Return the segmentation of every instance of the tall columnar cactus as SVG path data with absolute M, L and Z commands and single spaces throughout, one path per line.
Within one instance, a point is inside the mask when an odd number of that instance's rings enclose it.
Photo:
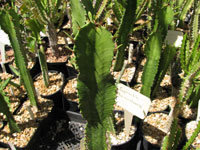
M 147 56 L 147 61 L 144 67 L 144 71 L 142 75 L 142 88 L 140 92 L 145 95 L 145 96 L 150 97 L 151 92 L 151 88 L 153 84 L 154 80 L 155 77 L 158 69 L 158 66 L 160 59 L 161 50 L 162 46 L 161 33 L 159 32 L 154 32 L 156 33 L 152 34 L 146 44 L 145 48 L 145 52 Z
M 29 70 L 27 68 L 27 62 L 25 52 L 25 50 L 23 46 L 21 37 L 20 36 L 20 23 L 19 16 L 15 11 L 14 9 L 9 9 L 11 10 L 1 10 L 0 13 L 0 18 L 1 20 L 0 25 L 3 30 L 8 34 L 10 41 L 14 51 L 15 60 L 16 64 L 20 71 L 20 75 L 21 77 L 26 90 L 32 105 L 37 105 L 37 97 L 35 89 L 33 85 L 33 81 L 30 74 Z
M 200 9 L 200 2 L 198 0 L 194 0 L 194 11 L 192 17 L 192 29 L 191 27 L 192 31 L 192 36 L 194 42 L 197 38 L 199 33 L 199 25 L 200 27 L 199 23 Z
M 147 57 L 147 61 L 144 67 L 144 71 L 142 75 L 142 81 L 143 87 L 142 85 L 141 93 L 149 97 L 150 98 L 152 86 L 155 90 L 153 91 L 153 95 L 155 94 L 156 90 L 155 88 L 157 88 L 162 80 L 172 59 L 175 54 L 176 50 L 175 51 L 174 47 L 166 46 L 167 48 L 162 51 L 163 44 L 168 31 L 168 26 L 172 23 L 174 15 L 173 9 L 169 7 L 171 6 L 167 6 L 165 2 L 157 1 L 159 2 L 154 2 L 153 7 L 156 7 L 153 9 L 155 14 L 154 13 L 155 18 L 154 27 L 151 35 L 146 43 L 145 49 L 145 53 Z M 160 62 L 160 59 L 161 53 L 163 58 Z M 159 80 L 155 80 L 155 78 L 157 79 Z
M 98 0 L 94 1 L 88 0 L 81 0 L 83 1 L 77 0 L 70 0 L 71 10 L 72 22 L 72 26 L 74 37 L 80 29 L 80 28 L 84 26 L 89 19 L 92 22 L 99 22 L 99 21 L 101 18 L 103 12 L 105 12 L 105 8 L 106 8 L 110 1 L 111 0 Z M 102 18 L 105 19 L 106 17 Z
M 122 18 L 121 23 L 117 32 L 117 44 L 119 47 L 117 53 L 116 61 L 115 63 L 114 70 L 116 71 L 120 71 L 124 63 L 125 51 L 125 49 L 128 43 L 128 39 L 129 33 L 131 30 L 133 26 L 136 16 L 135 12 L 136 12 L 137 1 L 135 0 L 127 0 L 126 7 L 125 6 L 125 11 Z
M 165 149 L 169 150 L 174 149 L 175 141 L 178 137 L 179 136 L 180 138 L 179 132 L 177 132 L 177 128 L 178 116 L 180 111 L 190 95 L 191 95 L 191 92 L 190 92 L 192 84 L 195 80 L 195 79 L 199 78 L 200 70 L 200 63 L 199 58 L 197 59 L 193 58 L 192 60 L 191 57 L 195 57 L 194 53 L 193 55 L 193 50 L 196 51 L 195 54 L 198 55 L 198 52 L 194 49 L 198 48 L 199 43 L 199 39 L 196 40 L 195 45 L 190 54 L 188 52 L 190 48 L 186 45 L 191 45 L 188 43 L 189 39 L 188 41 L 185 34 L 184 39 L 182 45 L 181 52 L 180 56 L 182 69 L 183 69 L 185 73 L 183 78 L 182 81 L 179 93 L 177 97 L 176 105 L 175 106 L 172 117 L 173 117 L 174 120 L 171 127 L 170 132 L 169 138 L 166 138 L 165 144 L 167 143 L 167 146 L 165 145 Z M 185 150 L 188 149 L 189 145 L 191 145 L 200 130 L 200 125 L 198 122 L 198 125 L 195 131 L 192 136 L 188 141 L 184 147 L 183 149 Z M 194 60 L 195 62 L 195 63 L 193 62 Z
M 78 82 L 77 86 L 80 103 L 80 108 L 84 118 L 87 120 L 86 133 L 86 143 L 89 150 L 98 150 L 96 149 L 106 150 L 108 144 L 106 139 L 106 133 L 108 129 L 108 120 L 112 112 L 116 94 L 116 89 L 113 77 L 110 73 L 111 64 L 113 56 L 114 44 L 112 40 L 112 36 L 105 28 L 101 27 L 96 27 L 94 23 L 90 23 L 81 28 L 75 40 L 75 44 L 74 51 L 75 49 L 76 60 L 78 67 L 80 71 L 78 78 Z
M 74 36 L 76 36 L 76 35 L 82 26 L 84 26 L 86 22 L 86 12 L 81 3 L 80 0 L 70 0 L 71 11 L 72 23 L 72 27 Z
M 185 77 L 189 76 L 196 65 L 197 64 L 200 62 L 200 52 L 199 50 L 200 36 L 198 36 L 194 43 L 193 48 L 190 48 L 192 42 L 190 43 L 188 39 L 187 34 L 185 34 L 184 37 L 182 44 L 182 46 L 180 50 L 180 56 L 181 68 L 183 69 L 184 73 L 184 77 Z M 190 104 L 194 107 L 197 107 L 197 103 L 199 98 L 198 93 L 200 92 L 199 85 L 195 83 L 198 79 L 199 73 L 197 73 L 192 79 L 190 82 L 190 85 L 188 85 L 188 90 L 187 94 L 185 98 L 187 101 L 188 99 L 190 100 Z
M 179 16 L 181 22 L 182 20 L 182 23 L 185 19 L 188 12 L 192 6 L 192 5 L 194 1 L 195 0 L 185 0 L 183 1 L 181 2 L 183 3 L 177 3 L 179 4 L 178 7 L 182 8 L 180 12 L 181 12 Z
M 169 65 L 172 61 L 176 53 L 176 48 L 172 46 L 168 45 L 166 45 L 166 47 L 162 53 L 161 56 L 159 64 L 157 73 L 155 77 L 156 81 L 154 83 L 152 87 L 152 90 L 151 97 L 154 97 L 156 94 L 157 90 L 160 85 L 160 84 L 164 77 L 166 73 L 168 68 L 169 68 Z
M 191 85 L 192 81 L 195 77 L 196 75 L 200 73 L 200 62 L 194 65 L 194 66 L 188 74 L 183 80 L 181 86 L 177 99 L 173 113 L 172 118 L 173 116 L 173 121 L 170 129 L 170 133 L 168 137 L 167 136 L 164 142 L 165 145 L 163 145 L 164 149 L 169 150 L 177 150 L 175 149 L 177 146 L 177 141 L 179 141 L 181 137 L 180 131 L 179 131 L 177 127 L 178 123 L 178 117 L 179 113 L 182 108 L 183 105 L 186 100 L 187 95 Z M 195 130 L 195 131 L 191 137 L 183 148 L 184 150 L 188 149 L 188 148 L 192 143 L 198 134 L 200 130 L 200 123 L 198 123 L 197 127 Z

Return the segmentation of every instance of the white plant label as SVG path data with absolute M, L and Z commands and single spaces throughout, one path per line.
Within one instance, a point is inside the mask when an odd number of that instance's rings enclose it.
M 146 116 L 148 112 L 151 102 L 151 100 L 149 98 L 138 92 L 120 83 L 120 84 L 117 85 L 118 90 L 117 95 L 116 101 L 117 105 L 121 106 L 124 109 L 141 119 L 144 119 Z
M 165 41 L 166 39 L 166 43 L 173 46 L 177 47 L 181 47 L 182 42 L 183 38 L 183 32 L 179 31 L 168 30 L 168 31 Z
M 197 119 L 196 120 L 197 122 L 200 121 L 200 99 L 198 102 L 198 108 Z

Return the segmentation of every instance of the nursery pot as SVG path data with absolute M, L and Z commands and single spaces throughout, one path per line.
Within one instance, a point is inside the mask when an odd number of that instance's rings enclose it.
M 145 124 L 145 122 L 141 122 L 140 128 L 141 144 L 142 144 L 141 146 L 141 150 L 149 150 L 153 149 L 158 150 L 160 149 L 160 145 L 151 143 L 150 141 L 146 139 L 143 129 L 143 127 Z M 164 139 L 164 136 L 167 134 L 165 133 L 161 130 L 159 129 L 155 126 L 147 123 L 147 127 L 151 128 L 152 129 L 151 132 L 150 131 L 148 128 L 148 132 L 150 133 L 153 135 L 150 135 L 152 139 L 152 141 L 156 141 L 152 138 L 156 137 L 154 138 L 159 138 L 163 136 Z M 164 115 L 165 117 L 165 115 L 169 115 L 169 112 L 165 111 L 157 111 L 159 112 L 155 112 L 149 113 L 147 117 L 151 115 L 155 115 L 160 113 Z M 158 140 L 158 142 L 158 143 L 162 141 L 159 140 L 162 140 L 163 139 L 155 139 Z M 160 133 L 160 135 L 156 136 L 156 134 L 157 134 Z M 159 119 L 163 119 L 160 117 L 159 117 Z M 149 119 L 150 121 L 154 119 Z M 161 120 L 158 120 L 158 121 L 159 122 Z M 149 135 L 148 133 L 147 135 Z
M 47 94 L 41 93 L 39 91 L 40 96 L 44 98 L 55 100 L 59 98 L 62 98 L 61 90 L 64 84 L 65 80 L 64 75 L 62 73 L 55 70 L 49 70 L 48 73 L 60 73 L 61 75 L 62 84 L 56 91 L 51 94 Z M 39 76 L 41 76 L 42 73 L 40 73 L 36 75 L 33 79 L 35 82 L 36 80 Z
M 33 78 L 42 71 L 41 70 L 39 59 L 38 57 L 35 57 L 35 62 L 34 66 L 30 69 L 30 73 L 32 77 Z
M 64 101 L 67 101 L 68 105 L 69 103 L 67 110 L 76 112 L 80 112 L 80 108 L 79 110 L 77 99 L 78 101 L 78 97 L 76 89 L 75 81 L 73 81 L 77 79 L 77 76 L 70 76 L 72 77 L 68 77 L 66 80 L 64 85 L 62 89 L 63 99 L 63 103 L 67 103 Z M 68 83 L 71 81 L 72 81 L 71 84 Z M 70 85 L 68 86 L 67 86 L 68 84 Z
M 70 121 L 69 125 L 69 129 L 73 132 L 74 136 L 75 139 L 71 138 L 72 139 L 65 139 L 64 141 L 60 142 L 59 147 L 58 145 L 57 150 L 62 150 L 67 147 L 70 150 L 79 150 L 80 148 L 80 142 L 83 137 L 84 137 L 84 133 L 86 122 L 86 121 L 82 116 L 80 113 L 73 112 L 71 111 L 67 111 L 67 115 L 68 115 Z M 111 150 L 135 150 L 136 148 L 136 144 L 138 140 L 138 133 L 136 128 L 136 131 L 128 141 L 121 144 L 113 145 L 111 146 Z M 133 122 L 134 124 L 136 123 L 134 122 Z M 78 144 L 76 143 L 79 142 Z M 137 125 L 136 126 L 137 128 Z
M 9 66 L 10 62 L 6 62 L 5 64 L 4 62 L 5 69 L 7 73 L 12 74 L 12 72 Z M 3 73 L 3 69 L 1 64 L 0 67 L 0 72 Z
M 19 105 L 16 107 L 16 109 L 12 112 L 13 115 L 16 115 L 20 110 L 23 104 L 27 100 L 28 97 L 27 96 L 26 94 L 25 96 L 20 98 L 20 102 Z M 7 125 L 8 122 L 7 121 L 2 121 L 2 126 L 0 127 L 0 131 L 4 129 L 4 127 Z M 1 144 L 0 144 L 1 145 Z M 1 146 L 0 147 L 1 147 Z
M 8 142 L 12 142 L 16 148 L 18 150 L 29 150 L 25 148 L 24 147 L 32 140 L 34 140 L 32 136 L 33 135 L 37 132 L 37 128 L 39 127 L 42 120 L 47 117 L 48 113 L 49 114 L 53 107 L 53 103 L 51 100 L 39 99 L 38 100 L 38 107 L 39 109 L 34 108 L 36 107 L 30 107 L 30 103 L 24 98 L 24 99 L 20 101 L 24 103 L 22 104 L 20 104 L 13 114 L 16 116 L 16 121 L 19 126 L 21 130 L 19 133 L 16 133 L 12 134 L 8 129 L 8 124 L 3 130 L 3 132 L 1 132 L 1 138 L 0 147 L 9 148 Z M 34 117 L 32 119 L 30 111 L 31 109 Z M 36 143 L 35 143 L 36 145 L 38 144 Z M 4 142 L 6 143 L 1 143 Z
M 25 149 L 30 150 L 62 150 L 66 149 L 71 150 L 80 150 L 80 141 L 84 136 L 84 129 L 86 122 L 81 116 L 80 114 L 73 112 L 66 112 L 57 108 L 58 107 L 54 107 L 51 112 L 46 119 L 43 120 L 29 143 L 25 148 Z
M 132 126 L 133 124 L 136 128 L 136 129 L 135 133 L 131 136 L 131 138 L 125 142 L 122 142 L 124 143 L 114 145 L 114 143 L 111 147 L 111 150 L 136 150 L 138 141 L 139 141 L 139 134 L 138 130 L 139 131 L 138 129 L 139 119 L 135 117 L 134 117 L 132 122 Z M 116 111 L 115 109 L 115 113 L 116 112 L 124 113 L 121 111 Z
M 145 124 L 143 121 L 140 126 L 140 134 L 141 138 L 140 136 L 141 142 L 141 150 L 160 150 L 161 146 L 159 145 L 161 144 L 165 135 L 167 135 L 167 133 L 163 131 L 164 130 L 158 128 L 156 125 L 152 124 L 148 124 L 147 127 L 152 129 L 148 129 L 148 133 L 147 134 L 149 138 L 151 136 L 152 142 L 156 140 L 153 139 L 153 137 L 157 140 L 158 140 L 158 143 L 156 144 L 150 142 L 145 136 L 145 134 L 143 130 L 143 125 L 145 125 Z M 152 118 L 148 119 L 151 121 L 155 123 L 160 123 L 162 119 L 163 116 L 164 118 L 165 121 L 165 116 L 170 114 L 169 113 L 168 111 L 157 111 L 159 112 L 155 112 L 149 113 L 147 117 L 151 115 L 154 115 L 160 113 L 164 115 L 162 116 L 159 116 L 154 122 L 154 119 Z M 181 149 L 183 143 L 184 137 L 184 136 L 183 134 L 178 145 L 178 149 Z M 167 122 L 162 124 L 162 123 L 159 125 L 157 126 L 163 126 L 163 124 L 166 127 L 170 126 L 166 124 L 169 122 L 168 121 L 167 119 Z M 182 124 L 179 124 L 181 129 L 183 129 Z M 161 136 L 161 139 L 157 139 L 158 138 L 160 138 Z M 149 135 L 151 133 L 153 135 Z M 158 144 L 159 142 L 160 144 Z
M 187 142 L 189 138 L 190 138 L 197 127 L 198 122 L 196 120 L 192 120 L 186 124 L 185 130 L 184 134 L 185 132 L 185 142 Z M 200 138 L 200 134 L 198 132 L 198 135 L 190 146 L 191 148 L 195 149 L 199 147 L 200 146 L 199 142 Z
M 68 77 L 68 71 L 66 67 L 66 65 L 67 61 L 63 62 L 57 62 L 53 63 L 47 62 L 47 65 L 49 70 L 55 70 L 59 72 L 62 72 L 65 78 Z

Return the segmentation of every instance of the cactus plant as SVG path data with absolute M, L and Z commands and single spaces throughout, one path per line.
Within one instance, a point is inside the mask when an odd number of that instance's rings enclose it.
M 71 11 L 72 21 L 72 25 L 73 35 L 76 36 L 76 35 L 82 26 L 85 25 L 86 21 L 86 12 L 79 0 L 70 0 Z
M 8 79 L 4 81 L 0 80 L 0 112 L 4 114 L 5 115 L 6 115 L 7 120 L 9 124 L 9 129 L 10 127 L 11 132 L 19 132 L 20 130 L 20 129 L 16 123 L 12 114 L 10 111 L 9 106 L 9 98 L 4 91 L 3 91 L 6 86 L 9 86 L 7 85 L 11 82 L 11 78 L 8 78 Z
M 165 38 L 167 34 L 169 25 L 172 23 L 174 15 L 173 9 L 168 6 L 167 6 L 165 2 L 158 2 L 154 4 L 153 4 L 155 16 L 154 25 L 152 32 L 147 42 L 146 43 L 145 49 L 145 53 L 147 57 L 147 61 L 144 67 L 144 71 L 142 75 L 142 86 L 141 93 L 149 97 L 150 97 L 151 93 L 153 97 L 154 96 L 156 91 L 156 88 L 152 93 L 151 91 L 152 87 L 153 89 L 158 87 L 164 76 L 170 63 L 170 62 L 175 54 L 176 50 L 172 47 L 168 46 L 165 47 L 167 47 L 162 53 L 162 49 Z M 161 53 L 165 59 L 160 60 Z M 159 80 L 154 81 L 156 77 Z M 172 50 L 172 53 L 169 52 L 169 50 Z
M 147 56 L 147 61 L 144 67 L 144 71 L 142 75 L 142 84 L 143 82 L 142 88 L 140 92 L 145 95 L 145 96 L 150 97 L 151 92 L 151 88 L 153 84 L 154 80 L 155 77 L 158 69 L 158 66 L 160 58 L 162 43 L 161 37 L 161 33 L 157 32 L 153 34 L 152 34 L 146 44 L 145 48 L 145 52 Z
M 38 50 L 35 46 L 34 50 L 37 52 L 39 59 L 41 69 L 44 81 L 46 87 L 48 87 L 49 83 L 48 69 L 45 55 L 44 48 L 43 48 L 40 36 L 40 33 L 44 27 L 36 20 L 34 19 L 30 19 L 26 21 L 27 27 L 29 27 L 32 32 L 33 37 L 35 38 L 37 43 L 40 47 Z
M 58 41 L 56 28 L 55 23 L 57 23 L 61 18 L 61 22 L 62 21 L 66 7 L 66 2 L 63 0 L 53 0 L 49 1 L 45 0 L 37 1 L 39 0 L 24 0 L 22 4 L 25 6 L 23 7 L 28 7 L 28 9 L 32 11 L 32 17 L 36 19 L 40 24 L 44 24 L 47 28 L 47 30 L 49 41 L 50 46 L 55 56 L 58 57 L 57 43 Z
M 189 45 L 190 45 L 189 40 L 186 39 L 187 35 L 185 35 L 184 38 L 182 45 L 181 52 L 180 56 L 182 69 L 184 70 L 184 76 L 182 80 L 181 87 L 178 94 L 177 99 L 173 113 L 173 116 L 172 116 L 174 120 L 171 127 L 170 132 L 170 134 L 168 140 L 167 149 L 171 150 L 175 146 L 175 142 L 177 139 L 179 135 L 180 138 L 180 134 L 181 133 L 177 132 L 177 128 L 176 125 L 178 121 L 178 117 L 179 113 L 182 108 L 184 104 L 188 99 L 192 92 L 190 92 L 192 87 L 192 83 L 199 77 L 200 71 L 200 63 L 199 59 L 190 59 L 192 58 L 190 57 L 194 57 L 199 54 L 198 53 L 196 50 L 196 48 L 198 48 L 199 43 L 199 39 L 197 38 L 195 42 L 195 45 L 190 54 L 189 51 L 190 48 Z M 198 122 L 198 126 L 192 136 L 183 148 L 185 150 L 192 144 L 192 142 L 197 135 L 198 135 L 199 129 L 199 124 Z M 195 53 L 196 55 L 194 55 L 193 51 L 195 51 Z M 196 63 L 191 62 L 194 60 L 195 62 Z M 177 138 L 174 137 L 178 136 L 177 137 Z M 167 143 L 167 141 L 164 142 Z M 192 64 L 191 66 L 189 65 Z
M 113 78 L 110 73 L 111 63 L 113 56 L 114 44 L 112 40 L 112 36 L 105 28 L 101 27 L 95 27 L 95 24 L 89 23 L 80 29 L 78 34 L 75 39 L 75 44 L 74 51 L 75 49 L 76 60 L 78 67 L 80 71 L 78 78 L 78 82 L 77 86 L 80 103 L 80 108 L 84 118 L 87 120 L 86 135 L 86 142 L 88 149 L 92 150 L 101 149 L 107 149 L 106 134 L 108 130 L 108 126 L 107 120 L 110 116 L 112 112 L 116 94 L 115 91 L 116 90 Z
M 14 50 L 15 60 L 16 64 L 20 71 L 20 75 L 21 77 L 26 90 L 32 105 L 37 105 L 37 97 L 35 89 L 33 85 L 33 81 L 30 75 L 30 73 L 28 69 L 27 68 L 27 64 L 25 52 L 20 35 L 20 29 L 19 16 L 12 7 L 11 9 L 0 10 L 0 17 L 2 21 L 0 23 L 1 27 L 8 35 L 12 46 Z
M 120 71 L 122 67 L 124 62 L 125 50 L 126 47 L 128 43 L 128 37 L 129 33 L 131 30 L 133 26 L 136 16 L 135 12 L 136 12 L 137 1 L 135 0 L 128 0 L 126 4 L 125 11 L 122 18 L 121 23 L 117 32 L 117 45 L 121 47 L 118 48 L 116 59 L 116 60 L 114 68 L 115 71 Z

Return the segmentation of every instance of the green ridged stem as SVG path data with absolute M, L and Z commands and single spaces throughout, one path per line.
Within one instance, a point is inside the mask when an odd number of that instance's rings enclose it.
M 96 13 L 95 20 L 96 20 L 100 17 L 108 2 L 108 0 L 102 0 L 101 4 L 97 12 Z
M 199 1 L 195 0 L 194 1 L 194 10 L 193 8 L 194 12 L 192 18 L 193 18 L 192 21 L 192 35 L 193 41 L 197 41 L 196 40 L 199 34 L 199 21 L 200 9 L 200 5 Z
M 183 9 L 181 11 L 180 16 L 179 18 L 181 19 L 179 20 L 183 22 L 187 14 L 187 13 L 191 7 L 194 1 L 195 0 L 187 0 L 184 4 L 184 6 L 182 3 Z
M 75 39 L 75 44 L 74 49 L 76 58 L 76 62 L 78 66 L 80 73 L 79 73 L 77 86 L 79 98 L 80 109 L 83 116 L 88 122 L 86 129 L 86 143 L 89 150 L 98 150 L 96 149 L 107 150 L 106 139 L 106 132 L 109 128 L 107 123 L 107 119 L 111 116 L 113 110 L 113 106 L 115 102 L 116 93 L 116 89 L 114 80 L 110 72 L 111 64 L 113 56 L 114 46 L 111 33 L 102 27 L 96 27 L 94 23 L 90 23 L 81 28 L 78 34 Z
M 180 142 L 182 134 L 182 129 L 178 127 L 176 133 L 175 140 L 174 138 L 173 150 L 177 150 L 179 142 Z
M 92 15 L 93 18 L 95 14 L 95 11 L 93 5 L 93 0 L 82 0 L 83 5 L 85 6 L 86 14 L 88 14 L 90 12 Z
M 137 13 L 136 17 L 136 20 L 138 20 L 146 9 L 150 1 L 148 0 L 138 0 L 137 5 L 136 15 Z
M 200 84 L 198 84 L 195 88 L 194 87 L 190 97 L 190 104 L 189 104 L 191 108 L 196 108 L 198 106 L 200 91 Z
M 42 45 L 40 45 L 40 47 L 38 51 L 38 55 L 40 66 L 42 73 L 44 83 L 47 88 L 49 86 L 49 82 L 48 67 L 46 61 L 46 59 L 44 49 Z
M 9 124 L 9 129 L 10 127 L 11 132 L 20 132 L 20 129 L 16 123 L 13 117 L 13 116 L 9 110 L 9 108 L 7 104 L 5 99 L 9 98 L 7 97 L 0 92 L 0 112 L 6 115 L 7 120 Z
M 161 33 L 157 32 L 154 32 L 149 38 L 147 42 L 145 47 L 145 51 L 147 58 L 147 62 L 145 63 L 144 70 L 142 76 L 142 84 L 143 84 L 140 92 L 145 95 L 145 96 L 150 97 L 151 92 L 151 88 L 153 85 L 154 80 L 157 72 L 160 59 L 161 50 L 162 44 L 161 37 Z
M 3 91 L 8 85 L 9 83 L 10 85 L 11 79 L 12 78 L 9 78 L 7 79 L 4 81 L 3 82 L 0 78 L 0 112 L 4 114 L 6 117 L 9 124 L 9 129 L 10 127 L 11 132 L 20 132 L 20 129 L 16 123 L 11 112 L 10 111 L 10 101 L 8 96 L 5 95 L 7 94 Z M 17 85 L 16 87 L 18 87 Z
M 168 145 L 169 137 L 170 136 L 166 135 L 163 140 L 163 142 L 161 148 L 163 150 L 168 150 L 167 147 L 168 149 Z
M 177 129 L 178 123 L 178 119 L 176 118 L 175 117 L 172 123 L 170 132 L 169 137 L 168 146 L 168 150 L 173 150 L 173 147 L 176 136 Z
M 116 17 L 118 22 L 120 22 L 122 18 L 123 14 L 122 11 L 123 13 L 123 11 L 120 6 L 120 3 L 116 0 L 114 0 L 112 9 Z
M 164 7 L 158 10 L 158 12 L 156 12 L 158 16 L 158 23 L 159 21 L 158 29 L 159 27 L 162 32 L 162 34 L 163 42 L 167 34 L 168 30 L 168 28 L 172 23 L 174 19 L 174 12 L 171 6 L 166 6 L 168 7 Z M 166 4 L 161 4 L 164 5 Z
M 120 71 L 124 63 L 125 51 L 125 49 L 128 43 L 128 36 L 132 28 L 135 21 L 136 13 L 135 15 L 136 10 L 137 2 L 136 0 L 127 0 L 126 8 L 124 14 L 117 32 L 117 44 L 118 46 L 121 45 L 118 49 L 117 53 L 116 60 L 114 67 L 114 71 Z
M 188 141 L 187 141 L 182 150 L 188 150 L 190 146 L 194 141 L 195 139 L 198 135 L 200 131 L 200 121 L 198 121 L 197 127 L 192 134 L 192 135 Z
M 176 48 L 172 46 L 168 45 L 166 45 L 166 47 L 163 52 L 162 52 L 160 61 L 157 73 L 155 78 L 156 80 L 153 85 L 152 90 L 151 98 L 152 97 L 154 97 L 157 91 L 159 86 L 160 86 L 160 84 L 164 77 L 166 73 L 168 68 L 169 68 L 169 66 L 173 59 L 176 53 Z
M 40 32 L 43 30 L 44 26 L 39 23 L 36 19 L 29 19 L 28 21 L 27 19 L 27 23 L 26 21 L 28 27 L 29 27 L 32 32 L 32 34 L 36 40 L 36 41 L 40 46 L 40 47 L 38 50 L 36 46 L 35 48 L 36 53 L 37 52 L 39 60 L 41 71 L 42 71 L 43 79 L 45 86 L 48 87 L 49 83 L 48 69 L 44 49 L 42 45 L 42 42 L 40 36 Z
M 76 36 L 82 26 L 84 26 L 86 22 L 86 16 L 85 18 L 86 13 L 80 2 L 80 0 L 70 0 L 71 11 L 72 23 L 73 35 Z
M 1 11 L 1 12 L 0 16 L 1 20 L 0 24 L 2 29 L 8 34 L 10 41 L 14 51 L 15 59 L 16 64 L 20 71 L 20 75 L 22 79 L 24 85 L 32 105 L 36 106 L 37 104 L 37 97 L 35 89 L 33 85 L 33 81 L 30 74 L 29 70 L 27 68 L 27 62 L 25 52 L 20 35 L 20 22 L 18 14 L 13 10 L 12 9 L 8 11 Z
M 187 39 L 187 34 L 185 34 L 183 38 L 182 43 L 180 50 L 180 59 L 181 67 L 187 75 L 188 70 L 187 69 L 187 63 L 188 65 L 187 61 L 187 57 L 189 50 L 189 42 L 188 44 L 189 41 Z

